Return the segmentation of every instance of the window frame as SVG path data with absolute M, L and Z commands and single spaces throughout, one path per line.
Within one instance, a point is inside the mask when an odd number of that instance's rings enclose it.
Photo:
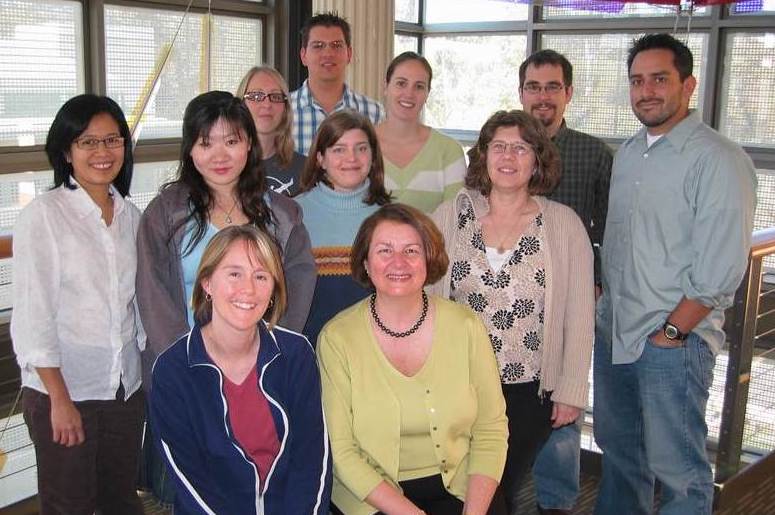
M 420 24 L 394 21 L 394 33 L 419 37 L 420 54 L 424 52 L 424 40 L 426 36 L 485 35 L 524 33 L 527 37 L 527 56 L 540 48 L 541 34 L 615 33 L 639 31 L 659 31 L 672 32 L 675 24 L 674 15 L 612 18 L 543 18 L 543 7 L 534 4 L 529 7 L 527 20 L 515 21 L 441 23 L 425 24 L 425 2 L 420 0 L 419 8 Z M 697 101 L 703 106 L 702 116 L 704 122 L 717 130 L 720 126 L 721 116 L 720 105 L 726 42 L 728 33 L 746 31 L 772 31 L 775 26 L 775 13 L 735 15 L 732 4 L 708 6 L 708 14 L 691 16 L 691 32 L 703 31 L 708 34 L 705 62 L 703 97 Z M 756 167 L 764 169 L 775 169 L 775 148 L 750 145 L 742 146 L 752 158 Z M 474 144 L 479 131 L 440 128 L 441 131 L 467 145 Z M 605 141 L 614 148 L 618 147 L 625 139 L 605 137 Z M 679 35 L 685 34 L 688 18 L 682 16 L 679 23 Z
M 82 8 L 83 53 L 85 93 L 106 94 L 105 22 L 105 5 L 111 5 L 162 10 L 184 13 L 190 0 L 76 0 Z M 262 62 L 283 64 L 281 71 L 287 68 L 288 29 L 286 23 L 289 0 L 254 2 L 243 0 L 211 0 L 211 11 L 213 15 L 254 18 L 262 19 Z M 0 147 L 0 174 L 50 170 L 50 166 L 43 145 Z M 178 160 L 181 137 L 148 139 L 138 141 L 134 154 L 134 162 L 141 163 L 174 160 Z M 193 0 L 190 13 L 208 13 L 208 0 Z

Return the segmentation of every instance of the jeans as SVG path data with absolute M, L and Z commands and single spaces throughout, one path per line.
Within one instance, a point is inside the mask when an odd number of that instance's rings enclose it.
M 533 467 L 533 473 L 537 502 L 541 508 L 548 509 L 572 510 L 579 494 L 581 428 L 583 423 L 584 413 L 582 412 L 576 422 L 553 430 L 547 442 L 541 447 Z
M 650 515 L 652 511 L 655 479 L 661 483 L 660 515 L 708 515 L 712 513 L 713 479 L 706 452 L 707 429 L 705 415 L 709 389 L 712 383 L 715 357 L 701 338 L 692 332 L 680 348 L 661 348 L 647 338 L 641 357 L 632 364 L 612 365 L 610 343 L 597 334 L 594 351 L 594 433 L 597 443 L 603 451 L 603 472 L 595 510 L 595 515 Z

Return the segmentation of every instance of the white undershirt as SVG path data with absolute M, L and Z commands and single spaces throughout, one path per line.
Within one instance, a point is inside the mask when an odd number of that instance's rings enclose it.
M 486 257 L 490 266 L 493 271 L 499 271 L 509 258 L 511 253 L 512 252 L 507 251 L 500 254 L 495 247 L 486 247 Z
M 647 147 L 649 148 L 656 142 L 661 138 L 665 135 L 664 134 L 654 135 L 652 135 L 647 132 L 646 134 L 647 140 Z

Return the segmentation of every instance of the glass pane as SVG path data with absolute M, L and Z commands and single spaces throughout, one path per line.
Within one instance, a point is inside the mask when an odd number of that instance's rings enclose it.
M 26 146 L 43 144 L 55 113 L 68 98 L 85 91 L 83 53 L 82 10 L 79 2 L 56 0 L 0 0 L 0 146 Z
M 145 209 L 150 201 L 158 194 L 159 190 L 162 185 L 175 179 L 177 175 L 177 171 L 179 163 L 176 159 L 175 161 L 170 161 L 146 163 L 135 163 L 130 191 L 130 196 L 132 201 L 141 211 Z
M 720 131 L 741 144 L 764 146 L 775 148 L 773 137 L 775 133 L 775 32 L 742 32 L 728 34 L 722 78 Z
M 570 127 L 602 137 L 627 138 L 642 126 L 633 114 L 630 106 L 626 64 L 627 52 L 633 40 L 641 35 L 632 33 L 616 34 L 587 34 L 583 35 L 553 34 L 544 34 L 541 39 L 541 48 L 553 49 L 565 55 L 574 67 L 574 96 L 564 116 Z M 704 57 L 707 45 L 707 34 L 693 32 L 687 44 L 694 54 L 694 74 L 698 81 L 690 106 L 702 109 L 697 100 L 702 98 L 704 87 L 703 79 L 705 68 Z
M 775 0 L 740 0 L 735 4 L 733 5 L 732 10 L 733 14 L 771 14 L 775 13 Z
M 120 104 L 131 124 L 140 111 L 142 97 L 152 86 L 152 80 L 168 49 L 182 17 L 183 12 L 110 5 L 105 5 L 106 42 L 106 81 L 108 94 Z M 156 95 L 145 109 L 141 139 L 180 137 L 182 116 L 187 103 L 196 95 L 208 89 L 205 71 L 206 50 L 201 42 L 207 30 L 207 15 L 188 13 L 171 53 L 166 67 L 158 82 Z M 213 16 L 212 45 L 211 89 L 235 90 L 241 76 L 249 67 L 261 61 L 261 19 Z
M 501 0 L 425 0 L 425 23 L 456 23 L 469 22 L 526 20 L 528 13 L 528 5 L 512 2 L 505 2 Z
M 673 5 L 650 5 L 645 3 L 628 3 L 605 0 L 555 0 L 552 6 L 544 7 L 544 19 L 557 18 L 580 18 L 584 17 L 607 18 L 676 16 L 677 8 Z M 705 6 L 694 9 L 694 15 L 706 15 L 709 11 Z
M 419 23 L 419 4 L 418 0 L 395 0 L 395 21 L 400 21 L 414 23 Z
M 526 36 L 522 35 L 498 36 L 425 37 L 424 54 L 432 65 L 434 78 L 433 85 L 425 110 L 426 122 L 432 126 L 450 129 L 462 129 L 479 130 L 488 117 L 496 110 L 520 107 L 517 91 L 519 65 L 525 59 Z
M 411 51 L 418 52 L 418 47 L 419 39 L 418 37 L 396 34 L 394 37 L 394 57 L 406 51 Z

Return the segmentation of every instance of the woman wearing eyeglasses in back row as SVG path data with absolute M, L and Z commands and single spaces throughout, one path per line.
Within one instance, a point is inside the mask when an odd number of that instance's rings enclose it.
M 144 414 L 140 351 L 146 341 L 135 304 L 135 279 L 137 260 L 135 239 L 141 212 L 125 198 L 129 191 L 133 166 L 129 128 L 119 106 L 110 98 L 87 94 L 69 99 L 58 112 L 49 131 L 45 149 L 54 173 L 54 189 L 38 196 L 22 211 L 14 228 L 14 302 L 10 331 L 22 380 L 23 412 L 37 458 L 38 496 L 41 514 L 90 514 L 96 511 L 119 515 L 144 513 L 135 486 Z
M 501 487 L 504 492 L 509 513 L 516 514 L 518 507 L 516 501 L 521 482 L 552 428 L 574 423 L 587 403 L 588 374 L 593 337 L 594 305 L 592 251 L 584 225 L 572 209 L 541 196 L 551 191 L 559 181 L 560 167 L 558 152 L 540 124 L 524 111 L 498 111 L 482 127 L 478 140 L 469 152 L 470 162 L 465 179 L 466 188 L 438 208 L 433 217 L 443 234 L 451 265 L 445 277 L 434 286 L 439 293 L 473 309 L 484 322 L 498 362 L 509 424 L 508 451 Z
M 307 157 L 294 150 L 294 142 L 291 129 L 293 120 L 289 100 L 288 86 L 281 74 L 272 67 L 264 65 L 251 68 L 244 76 L 237 89 L 236 96 L 244 101 L 253 118 L 263 157 L 261 165 L 265 175 L 268 187 L 278 193 L 293 196 L 299 191 L 299 179 Z

